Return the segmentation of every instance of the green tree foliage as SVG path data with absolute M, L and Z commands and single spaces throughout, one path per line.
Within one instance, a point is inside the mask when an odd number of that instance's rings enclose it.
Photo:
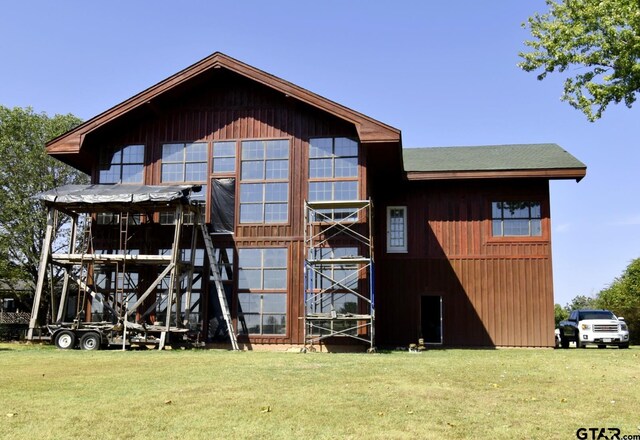
M 72 115 L 57 115 L 50 117 L 43 113 L 36 113 L 30 108 L 7 108 L 0 105 L 0 279 L 8 289 L 17 284 L 26 284 L 34 288 L 37 278 L 38 266 L 46 224 L 46 213 L 40 204 L 31 197 L 38 193 L 65 184 L 87 182 L 87 176 L 72 168 L 48 156 L 45 151 L 45 142 L 65 132 L 79 124 L 81 120 Z M 60 219 L 57 225 L 58 232 L 64 228 L 65 219 Z
M 640 3 L 636 0 L 563 0 L 558 2 L 546 0 L 549 10 L 543 14 L 537 13 L 522 25 L 530 30 L 533 39 L 524 43 L 534 50 L 518 54 L 524 59 L 517 65 L 527 72 L 542 70 L 538 77 L 540 81 L 553 72 L 570 72 L 576 75 L 565 78 L 562 99 L 583 112 L 591 122 L 600 118 L 609 104 L 624 102 L 627 107 L 631 107 L 640 88 Z
M 585 309 L 592 309 L 597 308 L 597 300 L 598 299 L 582 295 L 579 295 L 572 299 L 572 301 L 566 305 L 565 309 L 569 314 L 572 310 Z
M 555 304 L 554 307 L 555 322 L 555 326 L 558 327 L 559 322 L 567 319 L 569 315 L 569 313 L 566 308 L 564 308 L 559 304 Z
M 597 296 L 597 304 L 599 308 L 607 309 L 613 312 L 618 316 L 624 317 L 629 327 L 632 343 L 640 343 L 640 258 L 632 261 L 621 276 L 615 279 L 609 287 L 599 292 Z

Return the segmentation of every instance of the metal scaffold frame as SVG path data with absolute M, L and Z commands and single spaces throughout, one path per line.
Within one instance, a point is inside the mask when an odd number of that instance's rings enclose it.
M 226 298 L 220 294 L 219 276 L 213 255 L 213 245 L 206 225 L 201 223 L 203 205 L 188 200 L 194 186 L 176 186 L 170 187 L 150 186 L 138 188 L 125 185 L 94 185 L 87 187 L 61 188 L 39 195 L 47 208 L 47 227 L 40 260 L 38 277 L 27 338 L 33 341 L 48 268 L 54 265 L 62 268 L 64 276 L 55 322 L 48 326 L 53 338 L 65 332 L 71 346 L 62 348 L 73 348 L 75 339 L 90 333 L 96 337 L 95 343 L 122 344 L 123 349 L 131 343 L 155 344 L 162 350 L 173 335 L 178 343 L 190 333 L 187 326 L 192 307 L 191 303 L 197 239 L 198 232 L 202 234 L 212 269 L 212 275 L 227 325 L 233 349 L 238 349 Z M 170 255 L 128 253 L 130 217 L 143 214 L 149 222 L 159 212 L 172 212 L 174 229 Z M 116 214 L 119 227 L 118 238 L 108 253 L 96 253 L 91 225 L 93 217 L 100 213 Z M 53 253 L 55 222 L 61 212 L 71 217 L 71 229 L 66 253 Z M 89 296 L 109 311 L 116 322 L 86 322 L 83 317 Z M 100 292 L 95 279 L 95 267 L 108 266 L 115 275 L 114 292 Z M 70 279 L 78 285 L 78 312 L 73 322 L 63 322 L 67 305 Z M 189 259 L 182 260 L 180 244 L 185 222 L 185 214 L 191 214 L 193 221 Z M 141 285 L 129 272 L 145 265 L 158 266 L 157 278 Z M 149 324 L 135 322 L 136 314 L 146 317 L 166 300 L 164 322 Z M 149 304 L 148 298 L 153 294 L 157 295 L 156 302 L 145 310 L 140 308 Z M 168 288 L 163 293 L 158 286 L 169 276 Z M 182 312 L 183 296 L 185 300 L 185 308 Z M 52 290 L 52 304 L 56 301 Z M 82 342 L 79 347 L 89 349 Z
M 371 351 L 375 347 L 375 325 L 374 264 L 372 225 L 372 200 L 354 200 L 352 201 L 335 201 L 305 202 L 304 213 L 304 248 L 305 252 L 304 273 L 304 336 L 305 346 L 311 346 L 329 338 L 346 337 L 367 343 Z M 335 303 L 347 296 L 356 299 L 356 310 L 336 309 Z M 343 246 L 357 247 L 359 255 L 336 255 L 336 249 Z

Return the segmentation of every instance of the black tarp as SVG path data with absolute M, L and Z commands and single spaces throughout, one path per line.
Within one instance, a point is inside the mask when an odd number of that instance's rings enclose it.
M 213 179 L 211 191 L 211 222 L 213 232 L 222 233 L 233 233 L 234 229 L 235 195 L 235 178 L 226 178 L 222 179 Z

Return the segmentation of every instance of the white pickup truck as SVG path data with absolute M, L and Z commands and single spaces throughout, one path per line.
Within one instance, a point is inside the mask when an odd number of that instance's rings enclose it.
M 611 311 L 605 310 L 573 310 L 568 319 L 560 322 L 558 327 L 561 347 L 568 348 L 570 342 L 574 341 L 577 347 L 584 347 L 589 344 L 596 345 L 600 348 L 606 348 L 607 345 L 613 345 L 621 348 L 629 348 L 629 333 L 627 325 L 622 318 L 616 317 Z

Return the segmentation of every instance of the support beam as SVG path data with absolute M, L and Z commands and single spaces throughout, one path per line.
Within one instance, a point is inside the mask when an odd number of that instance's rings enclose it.
M 54 226 L 54 211 L 52 208 L 48 208 L 47 215 L 47 223 L 44 241 L 43 242 L 41 256 L 38 271 L 38 276 L 34 298 L 33 306 L 27 336 L 28 341 L 33 340 L 33 332 L 36 326 L 43 288 L 50 252 Z

